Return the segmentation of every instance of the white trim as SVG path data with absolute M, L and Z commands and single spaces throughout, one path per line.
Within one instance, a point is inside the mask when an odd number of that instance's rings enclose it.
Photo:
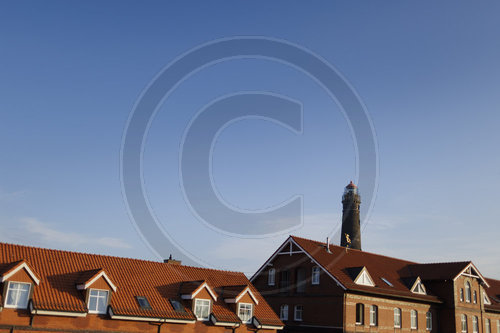
M 252 319 L 252 324 L 258 329 L 271 329 L 282 330 L 284 327 L 285 326 L 267 325 L 261 325 L 257 318 L 254 316 Z
M 30 302 L 30 297 L 32 290 L 32 284 L 28 282 L 8 281 L 6 285 L 7 289 L 6 294 L 5 292 L 4 308 L 21 309 L 25 309 L 29 306 Z M 11 305 L 7 304 L 10 288 L 11 283 L 15 283 L 20 284 L 29 285 L 28 294 L 28 298 L 26 308 L 22 307 L 19 307 L 15 305 Z
M 483 303 L 487 305 L 491 305 L 491 302 L 489 298 L 486 293 L 486 292 L 483 291 Z
M 40 279 L 38 279 L 34 273 L 28 266 L 24 260 L 22 264 L 18 264 L 17 267 L 13 268 L 10 272 L 6 274 L 1 277 L 0 282 L 4 282 L 20 270 L 24 268 L 28 273 L 33 281 L 34 281 L 36 285 L 39 285 Z
M 110 286 L 115 293 L 117 289 L 117 288 L 111 281 L 110 279 L 104 271 L 105 270 L 101 270 L 101 272 L 95 276 L 89 281 L 84 284 L 78 284 L 77 287 L 78 290 L 85 290 L 87 289 L 95 282 L 101 277 L 103 277 Z
M 354 283 L 358 285 L 361 285 L 375 287 L 375 284 L 373 280 L 366 267 L 364 266 L 358 275 L 354 280 Z M 365 276 L 368 278 L 369 282 L 368 284 L 364 283 L 363 283 L 359 280 L 364 276 Z
M 420 277 L 417 277 L 417 278 L 414 283 L 410 290 L 411 290 L 411 292 L 418 294 L 427 295 L 426 287 L 425 286 L 422 282 Z M 423 292 L 417 291 L 416 288 L 419 282 L 423 290 Z
M 93 291 L 95 291 L 93 290 L 100 292 L 98 291 L 106 292 L 106 309 L 103 311 L 96 310 L 92 310 L 88 309 L 88 313 L 93 314 L 106 314 L 107 310 L 108 305 L 109 307 L 110 299 L 110 291 L 105 289 L 100 289 L 92 288 L 88 290 L 87 301 L 87 309 L 89 306 L 91 297 L 102 298 L 102 296 L 93 296 L 89 294 Z M 96 307 L 98 307 L 98 301 L 96 301 Z
M 196 320 L 169 319 L 165 318 L 158 318 L 138 317 L 130 316 L 114 315 L 113 311 L 112 310 L 110 306 L 108 312 L 110 316 L 111 319 L 121 320 L 140 321 L 156 322 L 173 323 L 192 324 L 196 322 Z
M 196 298 L 198 299 L 194 299 L 193 309 L 192 311 L 195 316 L 197 319 L 197 321 L 210 321 L 210 317 L 212 313 L 213 302 L 209 299 L 204 299 Z M 200 317 L 198 317 L 196 313 L 196 309 L 197 303 L 200 301 L 208 301 L 209 303 L 208 308 L 209 313 L 208 314 L 208 318 Z
M 260 304 L 259 303 L 258 300 L 248 286 L 235 298 L 224 299 L 225 302 L 228 303 L 238 303 L 241 298 L 247 293 L 248 293 L 253 300 L 256 305 Z
M 479 279 L 488 287 L 490 287 L 486 280 L 475 266 L 471 261 L 458 275 L 453 278 L 453 281 L 455 281 L 462 275 L 471 276 L 471 277 L 475 277 L 478 278 L 476 276 L 472 276 L 469 274 L 465 273 L 466 270 L 470 268 L 472 268 L 476 271 L 479 276 Z
M 291 236 L 289 236 L 284 242 L 273 254 L 259 269 L 250 279 L 251 282 L 259 275 L 282 250 L 291 240 Z
M 199 292 L 204 288 L 206 288 L 211 296 L 214 300 L 215 301 L 217 301 L 217 297 L 216 295 L 208 285 L 207 282 L 205 282 L 202 284 L 190 294 L 182 294 L 181 297 L 183 299 L 188 299 L 186 300 L 194 299 Z
M 305 252 L 302 251 L 294 251 L 290 252 L 281 252 L 277 254 L 279 255 L 287 255 L 300 254 Z
M 213 314 L 210 314 L 210 320 L 214 326 L 220 326 L 236 328 L 240 326 L 240 323 L 224 322 L 218 322 Z
M 336 282 L 338 286 L 342 288 L 343 290 L 347 290 L 347 288 L 327 270 L 317 261 L 306 251 L 299 245 L 293 240 L 292 236 L 289 236 L 288 238 L 280 247 L 261 267 L 250 279 L 251 283 L 258 276 L 259 276 L 262 271 L 266 268 L 269 262 L 271 262 L 288 243 L 289 242 L 293 243 L 295 245 L 302 251 L 318 266 L 331 278 Z
M 31 301 L 29 305 L 31 315 L 50 315 L 55 316 L 76 317 L 86 317 L 88 313 L 84 312 L 74 312 L 62 311 L 44 310 L 40 310 L 34 309 L 33 304 Z
M 252 318 L 254 317 L 254 304 L 250 303 L 238 303 L 237 310 L 237 315 L 240 319 L 242 322 L 242 323 L 249 324 L 252 322 Z M 251 314 L 249 319 L 247 321 L 243 321 L 244 320 L 240 318 L 240 314 L 241 306 L 243 305 L 250 305 Z

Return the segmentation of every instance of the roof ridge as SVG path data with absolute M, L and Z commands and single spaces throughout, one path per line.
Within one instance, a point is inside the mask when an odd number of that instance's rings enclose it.
M 417 262 L 411 261 L 403 259 L 393 257 L 386 255 L 370 252 L 356 249 L 352 249 L 350 248 L 347 250 L 352 251 L 356 251 L 364 253 L 381 257 L 388 258 L 393 260 L 397 260 L 403 262 L 411 264 L 420 264 Z M 325 244 L 323 242 L 305 238 L 292 235 L 290 235 L 290 237 L 295 238 L 297 238 L 317 243 L 321 243 Z M 346 248 L 335 244 L 330 244 L 330 246 L 333 246 L 339 248 L 344 249 Z
M 140 262 L 144 262 L 162 265 L 168 265 L 168 263 L 163 263 L 165 262 L 144 259 L 127 257 L 123 257 L 110 255 L 101 254 L 86 252 L 73 251 L 69 250 L 64 250 L 42 247 L 32 246 L 28 245 L 18 244 L 4 242 L 0 242 L 0 246 L 9 246 L 22 247 L 28 249 L 41 250 L 46 251 L 50 251 L 60 253 L 65 253 L 79 255 L 84 255 L 101 257 L 113 259 L 122 259 Z M 195 266 L 185 265 L 179 265 L 179 267 L 188 268 L 192 268 L 196 269 L 212 271 L 217 272 L 231 273 L 240 274 L 246 276 L 243 272 L 226 270 L 211 268 Z M 22 259 L 15 262 L 18 262 L 22 261 L 27 259 L 25 258 Z M 103 269 L 101 268 L 95 268 L 98 269 Z
M 469 260 L 470 261 L 452 261 L 436 262 L 420 263 L 416 263 L 419 265 L 429 265 L 446 264 L 469 264 L 473 262 Z

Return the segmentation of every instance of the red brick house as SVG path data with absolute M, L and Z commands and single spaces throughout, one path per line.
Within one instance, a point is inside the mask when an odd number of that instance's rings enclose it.
M 500 281 L 485 278 L 472 262 L 422 264 L 361 251 L 361 238 L 359 224 L 359 208 L 360 200 L 356 185 L 351 183 L 346 188 L 343 199 L 344 209 L 342 225 L 343 235 L 340 243 L 346 246 L 335 246 L 328 243 L 290 236 L 261 267 L 250 280 L 280 317 L 285 324 L 284 332 L 451 332 L 474 333 L 500 333 Z
M 185 266 L 174 260 L 169 259 L 166 263 L 53 250 L 0 243 L 0 332 L 187 332 L 275 332 L 284 325 L 243 273 L 223 271 Z
M 500 281 L 484 278 L 472 262 L 420 264 L 338 246 L 290 236 L 250 280 L 286 324 L 286 332 L 443 332 L 500 333 Z

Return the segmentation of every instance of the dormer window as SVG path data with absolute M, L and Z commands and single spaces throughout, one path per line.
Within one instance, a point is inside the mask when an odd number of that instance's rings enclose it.
M 245 323 L 250 323 L 251 320 L 253 316 L 253 304 L 247 303 L 239 303 L 238 306 L 238 315 L 242 322 Z
M 88 307 L 89 313 L 101 314 L 105 314 L 107 310 L 109 291 L 106 290 L 90 289 L 89 292 Z
M 491 305 L 491 302 L 488 297 L 486 293 L 484 291 L 483 293 L 483 303 L 487 305 Z
M 421 294 L 425 295 L 426 293 L 426 289 L 422 282 L 421 283 L 420 277 L 418 277 L 415 282 L 411 290 L 414 293 Z
M 361 271 L 355 279 L 354 282 L 359 285 L 374 287 L 375 285 L 372 278 L 371 277 L 366 268 L 367 267 L 363 267 Z
M 29 297 L 31 288 L 31 283 L 12 282 L 8 282 L 8 286 L 6 298 L 5 307 L 8 308 L 26 309 L 28 304 Z
M 195 299 L 194 311 L 195 317 L 196 315 L 197 320 L 204 321 L 208 321 L 209 319 L 210 312 L 211 306 L 211 301 L 208 299 Z

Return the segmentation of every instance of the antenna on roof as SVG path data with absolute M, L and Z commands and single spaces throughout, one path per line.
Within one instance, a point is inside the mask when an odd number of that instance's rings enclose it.
M 329 248 L 329 244 L 330 246 L 329 242 L 330 240 L 328 236 L 326 239 L 326 250 L 328 253 L 332 253 L 331 252 Z

